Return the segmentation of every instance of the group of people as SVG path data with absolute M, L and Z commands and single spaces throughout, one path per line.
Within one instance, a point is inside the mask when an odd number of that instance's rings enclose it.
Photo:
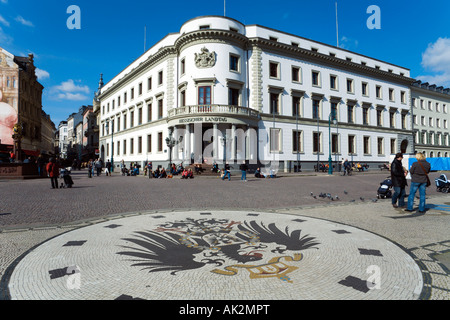
M 59 188 L 58 179 L 60 176 L 62 177 L 64 182 L 61 184 L 61 188 L 65 187 L 70 188 L 71 188 L 74 183 L 70 175 L 70 171 L 63 166 L 62 166 L 58 160 L 54 158 L 50 158 L 49 162 L 45 165 L 45 168 L 49 177 L 51 181 L 51 185 L 52 189 L 57 189 Z
M 431 169 L 430 163 L 426 161 L 426 156 L 422 153 L 416 153 L 417 162 L 413 163 L 409 171 L 411 178 L 411 184 L 407 203 L 405 203 L 407 180 L 408 171 L 402 165 L 403 153 L 397 153 L 390 167 L 391 173 L 391 178 L 393 185 L 394 193 L 392 197 L 392 204 L 394 208 L 406 208 L 405 211 L 409 212 L 413 212 L 414 199 L 418 190 L 419 192 L 419 213 L 425 213 L 426 188 L 431 184 L 428 174 Z
M 96 176 L 100 176 L 104 166 L 105 168 L 105 172 L 106 176 L 111 176 L 112 163 L 111 163 L 109 159 L 107 161 L 105 166 L 103 165 L 103 161 L 99 158 L 94 160 L 92 159 L 89 160 L 87 165 L 88 171 L 88 177 L 91 178 L 96 175 Z

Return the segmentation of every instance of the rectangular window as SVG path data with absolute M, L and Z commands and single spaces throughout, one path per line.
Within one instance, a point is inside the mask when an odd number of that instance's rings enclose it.
M 363 119 L 363 123 L 364 125 L 368 125 L 369 123 L 369 107 L 363 107 L 362 110 Z
M 281 129 L 275 128 L 271 128 L 270 131 L 270 152 L 280 152 L 281 150 Z
M 401 91 L 401 103 L 405 104 L 406 102 L 406 93 L 403 91 Z
M 389 115 L 390 127 L 393 128 L 395 127 L 395 119 L 396 111 L 394 110 L 390 110 Z
M 376 98 L 381 99 L 382 97 L 381 86 L 376 86 Z
M 125 113 L 123 116 L 123 127 L 125 131 L 127 128 L 127 116 Z
M 132 88 L 130 92 L 130 99 L 133 100 L 134 98 L 134 88 Z
M 147 87 L 148 91 L 152 90 L 152 77 L 149 77 L 147 80 Z
M 369 155 L 370 153 L 370 137 L 368 136 L 364 136 L 363 139 L 363 151 L 364 155 Z
M 294 82 L 300 82 L 300 68 L 298 67 L 292 67 L 291 74 L 293 83 Z
M 383 109 L 379 108 L 378 107 L 376 111 L 377 115 L 377 126 L 382 126 L 383 124 Z
M 320 73 L 317 71 L 312 71 L 312 85 L 315 86 L 320 86 Z
M 350 93 L 354 93 L 353 80 L 354 79 L 347 79 L 347 92 Z
M 296 130 L 292 131 L 292 137 L 293 143 L 292 148 L 293 152 L 303 152 L 302 137 L 302 131 L 294 131 Z
M 127 151 L 127 140 L 124 140 L 123 143 L 123 155 L 126 155 Z
M 356 139 L 354 135 L 349 135 L 348 138 L 348 154 L 356 154 L 356 147 L 355 149 L 356 143 L 355 145 Z
M 162 85 L 163 83 L 163 71 L 160 71 L 158 74 L 158 85 Z
M 143 91 L 143 88 L 142 83 L 139 83 L 138 88 L 138 95 L 142 95 Z
M 314 132 L 313 135 L 313 153 L 316 153 L 321 152 L 322 148 L 321 141 L 322 137 L 322 133 L 320 132 Z
M 130 114 L 130 128 L 134 127 L 134 111 L 131 111 Z
M 271 78 L 279 78 L 279 63 L 274 62 L 270 62 L 269 65 L 269 74 Z
M 302 98 L 295 96 L 293 96 L 292 99 L 292 116 L 295 117 L 299 117 L 300 115 L 300 99 Z
M 138 154 L 141 154 L 142 152 L 142 137 L 138 137 Z
M 124 94 L 124 98 L 123 101 L 124 99 L 124 104 L 128 103 L 127 102 L 127 92 L 125 92 Z
M 211 103 L 211 86 L 202 86 L 198 88 L 198 104 L 201 105 L 210 105 Z
M 390 142 L 391 154 L 396 154 L 397 150 L 396 152 L 396 139 L 392 138 L 391 137 Z
M 331 138 L 331 150 L 333 154 L 338 154 L 339 152 L 339 135 L 336 133 L 332 133 Z
M 147 106 L 147 121 L 150 122 L 152 121 L 152 105 L 150 102 Z
M 158 134 L 158 142 L 157 147 L 158 152 L 162 152 L 163 150 L 163 134 L 164 133 L 160 132 Z
M 362 95 L 364 96 L 368 96 L 368 84 L 364 82 L 362 84 Z
M 394 101 L 395 100 L 394 91 L 394 90 L 390 88 L 389 91 L 389 99 L 390 101 Z
M 147 136 L 147 153 L 151 153 L 152 151 L 152 135 L 150 134 L 148 135 Z
M 330 88 L 336 90 L 338 89 L 337 82 L 337 76 L 333 75 L 330 75 Z
M 229 101 L 229 105 L 238 106 L 239 106 L 239 97 L 240 93 L 239 89 L 234 88 L 230 88 L 228 89 Z
M 120 141 L 117 141 L 117 149 L 116 153 L 117 151 L 117 156 L 121 155 L 120 154 Z
M 138 111 L 138 125 L 141 125 L 142 123 L 142 108 L 139 108 Z
M 130 154 L 133 154 L 134 152 L 134 138 L 130 138 Z
M 163 99 L 159 99 L 158 102 L 158 120 L 163 118 Z
M 240 62 L 239 56 L 231 54 L 230 53 L 229 62 L 229 67 L 230 71 L 240 72 L 239 65 L 239 60 Z
M 186 69 L 186 66 L 185 59 L 182 59 L 180 65 L 181 63 L 181 75 L 184 75 L 186 71 L 185 67 Z
M 279 94 L 277 93 L 270 93 L 270 114 L 279 114 Z
M 384 138 L 380 137 L 378 137 L 377 140 L 377 149 L 378 155 L 383 155 L 384 153 Z
M 320 117 L 320 100 L 314 99 L 312 101 L 312 113 L 313 119 L 319 119 Z
M 347 119 L 348 123 L 354 123 L 354 106 L 352 105 L 347 105 Z
M 120 123 L 120 117 L 117 117 L 117 132 L 121 131 L 120 130 L 120 125 L 121 121 Z
M 186 106 L 186 91 L 184 90 L 180 92 L 180 105 L 182 106 Z

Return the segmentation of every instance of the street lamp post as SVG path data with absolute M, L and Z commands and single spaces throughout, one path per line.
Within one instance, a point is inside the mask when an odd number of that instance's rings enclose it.
M 328 163 L 329 167 L 328 169 L 328 173 L 330 176 L 333 172 L 332 163 L 332 155 L 331 157 L 332 150 L 331 145 L 332 147 L 331 134 L 331 121 L 333 118 L 333 122 L 336 123 L 335 115 L 335 111 L 333 109 L 329 115 L 329 137 L 329 154 Z
M 183 138 L 182 135 L 177 141 L 174 137 L 173 139 L 173 130 L 171 127 L 169 130 L 169 135 L 165 140 L 167 145 L 169 149 L 169 173 L 170 171 L 170 167 L 172 163 L 172 150 L 179 142 L 180 144 Z

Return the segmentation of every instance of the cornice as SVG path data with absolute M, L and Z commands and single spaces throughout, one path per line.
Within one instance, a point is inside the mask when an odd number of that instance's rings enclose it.
M 249 38 L 249 44 L 253 47 L 259 47 L 264 50 L 275 52 L 284 55 L 288 55 L 294 58 L 298 58 L 313 62 L 320 64 L 325 64 L 332 67 L 363 74 L 372 77 L 401 84 L 407 86 L 411 86 L 416 80 L 411 78 L 399 75 L 374 68 L 342 59 L 299 47 L 290 45 L 275 41 L 257 37 L 258 38 Z
M 216 42 L 214 41 L 230 43 L 231 42 L 245 49 L 248 42 L 248 38 L 246 36 L 236 32 L 226 30 L 214 29 L 207 29 L 205 30 L 199 30 L 191 32 L 184 34 L 178 38 L 175 42 L 175 48 L 180 52 L 187 46 L 193 43 L 205 41 L 210 42 Z

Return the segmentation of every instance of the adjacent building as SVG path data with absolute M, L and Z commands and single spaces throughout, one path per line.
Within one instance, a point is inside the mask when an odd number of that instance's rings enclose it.
M 327 162 L 330 156 L 335 164 L 343 158 L 372 165 L 388 162 L 391 154 L 401 151 L 409 153 L 413 151 L 413 133 L 411 123 L 411 80 L 409 69 L 301 37 L 258 25 L 246 25 L 228 17 L 206 16 L 193 19 L 183 24 L 178 32 L 169 34 L 107 83 L 100 85 L 95 100 L 95 111 L 99 113 L 100 151 L 103 159 L 112 157 L 127 162 L 151 162 L 165 166 L 169 161 L 188 163 L 206 161 L 210 163 L 226 161 L 233 165 L 245 160 L 254 165 L 277 165 L 285 171 L 300 166 L 304 169 L 313 169 L 318 162 Z
M 26 57 L 15 56 L 0 47 L 0 144 L 3 151 L 13 149 L 14 143 L 12 138 L 13 128 L 16 124 L 21 124 L 23 137 L 21 141 L 22 156 L 36 156 L 40 153 L 54 152 L 54 148 L 50 146 L 54 144 L 54 133 L 50 129 L 55 127 L 49 116 L 42 109 L 42 98 L 43 86 L 39 83 L 36 75 L 33 54 L 30 54 Z
M 422 152 L 428 157 L 450 157 L 450 130 L 449 126 L 450 118 L 449 110 L 450 106 L 450 89 L 435 85 L 436 84 L 423 83 L 420 81 L 415 81 L 411 87 L 414 138 L 415 142 L 415 151 Z

